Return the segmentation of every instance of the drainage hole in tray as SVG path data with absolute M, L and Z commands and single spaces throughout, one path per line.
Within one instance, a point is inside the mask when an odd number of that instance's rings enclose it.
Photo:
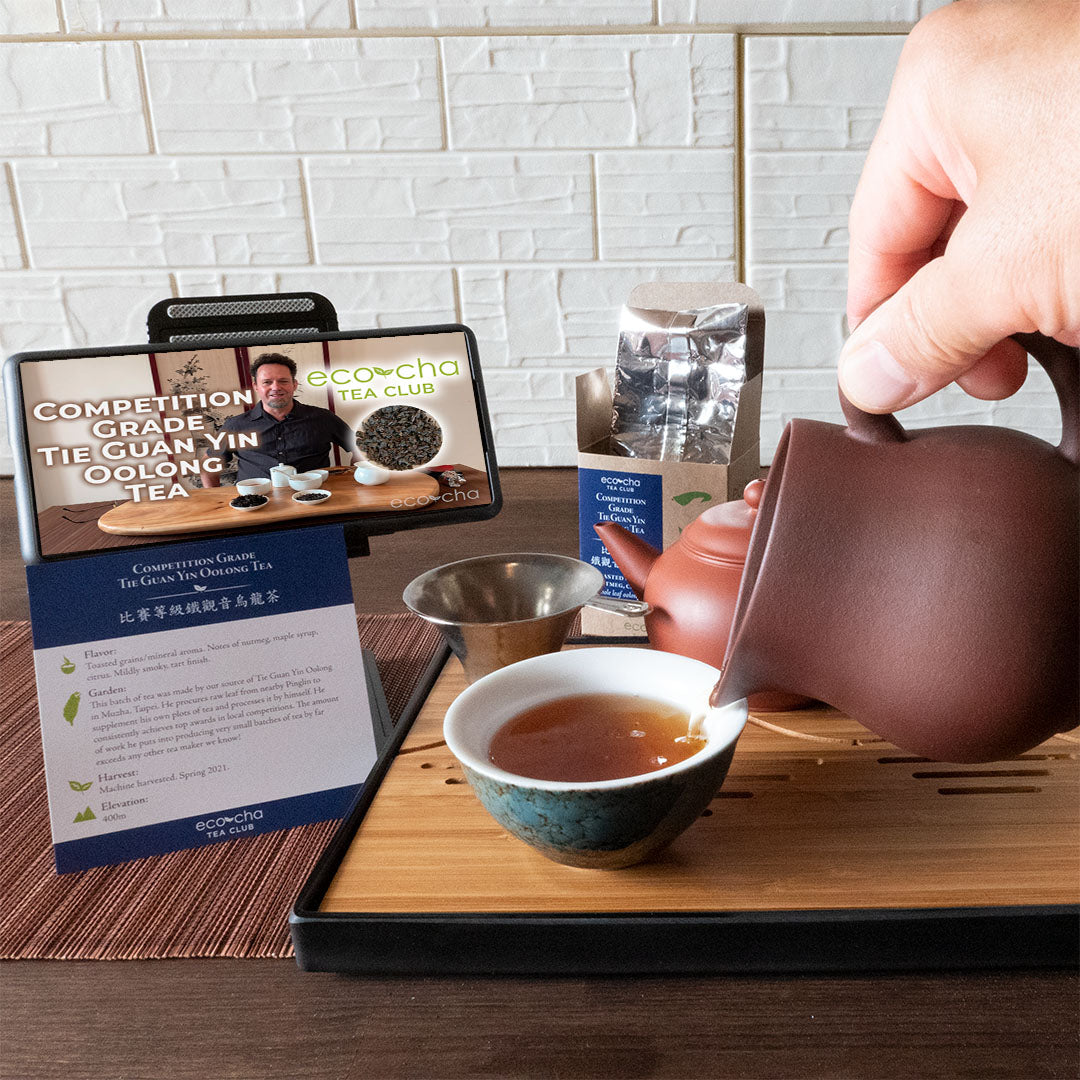
M 986 770 L 956 770 L 918 771 L 911 773 L 914 779 L 963 779 L 967 778 L 1024 777 L 1049 776 L 1050 772 L 1046 769 L 990 769 Z
M 985 787 L 948 788 L 937 788 L 938 794 L 945 795 L 992 795 L 1040 793 L 1043 788 L 1035 786 L 1003 786 L 995 787 L 987 786 Z

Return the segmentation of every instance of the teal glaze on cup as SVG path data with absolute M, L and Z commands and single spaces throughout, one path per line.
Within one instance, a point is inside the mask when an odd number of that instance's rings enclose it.
M 444 736 L 481 803 L 504 828 L 552 860 L 577 867 L 617 870 L 655 855 L 696 820 L 721 787 L 748 714 L 745 700 L 714 710 L 706 704 L 720 673 L 709 665 L 674 654 L 639 648 L 593 648 L 571 650 L 527 659 L 487 675 L 468 688 L 450 706 L 444 724 Z M 556 782 L 517 776 L 494 766 L 487 758 L 492 735 L 507 721 L 530 707 L 566 696 L 593 693 L 634 694 L 675 704 L 694 715 L 703 715 L 704 749 L 683 761 L 640 776 L 591 782 Z

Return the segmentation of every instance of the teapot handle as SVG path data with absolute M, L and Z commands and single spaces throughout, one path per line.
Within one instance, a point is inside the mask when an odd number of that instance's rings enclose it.
M 1062 433 L 1058 451 L 1074 465 L 1080 465 L 1080 348 L 1067 345 L 1041 334 L 1013 334 L 1013 339 L 1023 346 L 1047 372 L 1058 398 L 1061 413 Z
M 841 407 L 850 433 L 859 441 L 875 443 L 902 442 L 906 440 L 906 433 L 896 416 L 890 413 L 880 414 L 867 413 L 851 403 L 842 390 L 838 390 Z
M 1060 453 L 1075 465 L 1080 463 L 1080 348 L 1068 346 L 1042 334 L 1013 334 L 1013 339 L 1023 346 L 1046 371 L 1056 392 L 1061 412 L 1062 436 L 1058 448 Z M 840 403 L 850 432 L 855 438 L 868 442 L 899 442 L 906 440 L 906 432 L 893 414 L 869 414 L 855 406 L 839 391 Z

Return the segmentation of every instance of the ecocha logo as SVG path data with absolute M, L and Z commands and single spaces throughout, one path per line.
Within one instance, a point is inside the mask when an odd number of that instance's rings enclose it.
M 195 824 L 196 831 L 206 834 L 209 839 L 220 839 L 254 832 L 256 823 L 263 820 L 265 814 L 261 808 L 243 810 L 231 815 L 221 815 L 198 819 Z

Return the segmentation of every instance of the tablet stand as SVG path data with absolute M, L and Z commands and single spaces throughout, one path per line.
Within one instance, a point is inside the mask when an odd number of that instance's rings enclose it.
M 331 301 L 317 292 L 224 295 L 169 298 L 158 302 L 150 310 L 147 317 L 149 343 L 189 344 L 204 346 L 220 341 L 232 344 L 252 344 L 287 341 L 290 337 L 338 331 L 337 313 Z M 354 526 L 344 525 L 347 549 L 350 558 L 371 554 L 367 535 Z
M 338 330 L 337 312 L 331 302 L 319 293 L 254 294 L 172 298 L 158 302 L 151 308 L 147 318 L 148 336 L 151 343 L 174 343 L 211 344 L 216 338 L 227 337 L 230 342 L 278 341 L 290 334 L 324 333 Z

